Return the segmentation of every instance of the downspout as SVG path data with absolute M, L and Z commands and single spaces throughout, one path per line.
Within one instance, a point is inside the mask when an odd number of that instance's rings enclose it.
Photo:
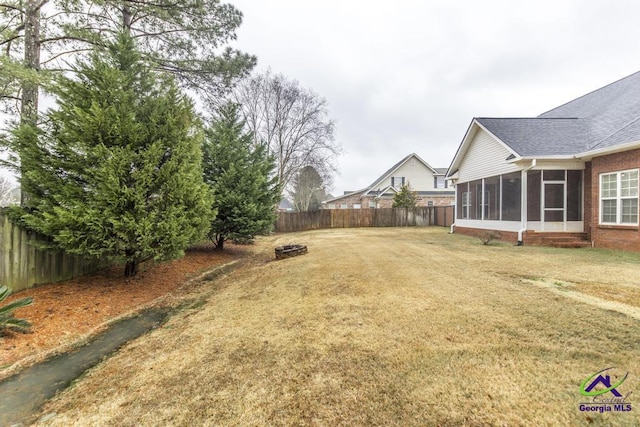
M 524 178 L 522 181 L 523 192 L 522 190 L 523 198 L 524 202 L 522 208 L 522 229 L 518 230 L 517 237 L 517 246 L 523 246 L 523 234 L 527 229 L 527 184 L 526 173 L 535 167 L 537 163 L 537 159 L 533 159 L 530 166 L 523 170 L 523 174 Z
M 455 220 L 457 217 L 457 186 L 453 179 L 452 178 L 451 183 L 455 186 L 454 201 L 454 213 L 453 222 L 450 227 L 450 231 L 449 234 L 454 234 L 454 230 L 456 225 Z

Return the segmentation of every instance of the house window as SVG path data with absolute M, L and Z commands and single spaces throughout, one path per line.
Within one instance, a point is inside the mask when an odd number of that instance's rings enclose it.
M 434 188 L 439 189 L 444 189 L 446 188 L 446 184 L 445 177 L 443 176 L 435 176 L 434 179 Z
M 399 188 L 404 185 L 405 181 L 405 177 L 397 176 L 391 178 L 391 186 L 395 188 Z
M 347 209 L 347 203 L 342 203 L 341 205 L 341 209 Z
M 456 184 L 456 214 L 458 219 L 464 219 L 468 218 L 469 203 L 468 194 L 469 183 Z
M 470 199 L 470 192 L 467 191 L 462 193 L 462 203 L 461 208 L 462 206 L 462 214 L 461 218 L 469 218 L 470 206 L 471 208 Z
M 600 175 L 600 223 L 605 224 L 627 224 L 638 225 L 638 196 L 639 174 L 638 170 L 630 170 Z
M 377 206 L 376 207 L 376 202 L 374 201 L 369 201 L 369 208 L 371 208 L 375 209 Z
M 330 203 L 329 205 L 328 203 L 328 208 L 330 209 L 334 209 L 336 208 L 336 204 L 332 203 Z
M 353 209 L 361 209 L 361 204 L 354 204 L 353 207 Z
M 428 201 L 427 202 L 427 206 L 429 207 L 433 207 L 434 205 L 434 201 L 430 200 Z

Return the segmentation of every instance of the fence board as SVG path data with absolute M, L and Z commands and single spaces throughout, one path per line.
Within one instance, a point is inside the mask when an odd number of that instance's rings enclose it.
M 311 212 L 279 212 L 276 224 L 276 232 L 292 232 L 318 229 L 335 228 L 384 227 L 430 226 L 435 225 L 448 227 L 453 223 L 454 211 L 454 206 L 438 206 L 432 207 L 370 209 L 327 209 Z
M 6 285 L 14 292 L 32 287 L 38 284 L 51 283 L 69 279 L 77 276 L 94 272 L 103 267 L 103 263 L 95 260 L 67 254 L 60 251 L 44 250 L 38 249 L 29 242 L 37 236 L 8 221 L 0 209 L 0 285 Z

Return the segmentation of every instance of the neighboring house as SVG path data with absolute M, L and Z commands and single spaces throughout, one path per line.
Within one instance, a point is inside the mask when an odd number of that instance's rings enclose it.
M 571 243 L 571 238 L 584 241 L 588 245 L 640 251 L 640 235 L 638 217 L 640 154 L 640 72 L 629 76 L 533 118 L 473 118 L 448 171 L 447 178 L 453 182 L 456 190 L 456 210 L 455 231 L 473 235 L 482 230 L 499 230 L 506 240 L 528 243 Z
M 292 212 L 294 211 L 294 207 L 290 200 L 286 198 L 282 198 L 278 206 L 278 211 L 281 212 Z
M 440 206 L 454 204 L 454 190 L 449 188 L 445 177 L 447 168 L 433 168 L 416 154 L 409 154 L 380 176 L 370 185 L 364 189 L 352 192 L 346 192 L 341 196 L 329 199 L 323 202 L 323 209 L 334 209 L 387 208 L 392 207 L 394 195 L 401 189 L 402 185 L 407 184 L 417 193 L 417 206 Z

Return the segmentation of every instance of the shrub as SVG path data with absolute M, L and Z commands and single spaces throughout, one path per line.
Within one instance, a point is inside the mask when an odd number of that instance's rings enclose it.
M 32 325 L 27 320 L 14 317 L 14 311 L 19 308 L 29 305 L 33 303 L 33 298 L 31 297 L 20 299 L 6 305 L 0 307 L 0 336 L 4 330 L 14 330 L 22 332 L 27 332 Z M 4 301 L 9 296 L 11 292 L 8 287 L 3 285 L 4 286 L 0 286 L 0 302 Z
M 484 246 L 485 245 L 489 245 L 495 240 L 500 240 L 502 237 L 501 233 L 500 233 L 496 231 L 487 231 L 480 233 L 478 237 Z

